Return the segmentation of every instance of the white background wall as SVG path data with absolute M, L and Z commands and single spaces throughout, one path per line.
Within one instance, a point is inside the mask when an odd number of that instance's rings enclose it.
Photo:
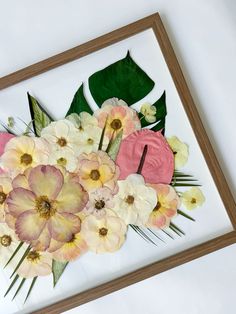
M 235 103 L 236 93 L 235 84 L 236 62 L 236 2 L 228 0 L 92 0 L 42 0 L 38 1 L 22 0 L 0 0 L 0 76 L 4 75 L 93 38 L 157 11 L 161 13 L 165 26 L 170 37 L 204 124 L 233 193 L 236 197 L 236 173 L 235 160 L 236 156 L 235 133 L 236 108 Z M 235 314 L 236 268 L 236 245 L 227 248 L 162 274 L 73 310 L 69 313 L 94 314 L 119 314 L 158 314 L 180 313 L 185 314 L 216 314 Z

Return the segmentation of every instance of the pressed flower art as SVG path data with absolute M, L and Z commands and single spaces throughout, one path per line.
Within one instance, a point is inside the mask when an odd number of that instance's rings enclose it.
M 183 209 L 191 210 L 203 205 L 205 197 L 192 176 L 179 171 L 188 162 L 189 146 L 176 136 L 165 137 L 167 112 L 165 91 L 155 104 L 144 102 L 137 111 L 131 106 L 140 101 L 149 94 L 155 84 L 143 70 L 136 65 L 129 52 L 125 58 L 92 75 L 89 79 L 89 89 L 98 107 L 94 112 L 83 94 L 83 85 L 79 88 L 65 117 L 56 121 L 41 106 L 35 98 L 28 94 L 29 106 L 32 120 L 27 132 L 19 135 L 0 133 L 0 261 L 2 265 L 14 268 L 11 278 L 15 275 L 6 295 L 21 277 L 15 297 L 26 280 L 32 280 L 26 299 L 28 298 L 37 278 L 53 274 L 54 287 L 68 264 L 81 259 L 90 251 L 96 264 L 96 254 L 113 254 L 117 251 L 126 249 L 124 244 L 129 241 L 128 233 L 132 232 L 152 244 L 161 239 L 157 233 L 179 236 L 185 234 L 174 221 L 177 215 L 194 221 Z

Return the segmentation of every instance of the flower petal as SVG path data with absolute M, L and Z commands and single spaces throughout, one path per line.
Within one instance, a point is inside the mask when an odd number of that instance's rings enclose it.
M 35 194 L 32 192 L 26 189 L 22 188 L 17 188 L 12 191 L 9 194 L 6 201 L 8 208 L 9 213 L 16 217 L 17 217 L 25 211 L 34 209 L 35 205 Z
M 53 239 L 58 240 L 56 241 L 66 242 L 71 240 L 72 236 L 80 231 L 81 221 L 80 223 L 80 218 L 72 214 L 68 213 L 56 213 L 55 215 L 51 217 L 48 223 L 49 230 L 51 235 Z
M 42 231 L 45 226 L 47 221 L 46 219 L 41 217 L 38 213 L 33 210 L 29 210 L 24 212 L 17 218 L 15 225 L 16 231 L 16 232 L 22 242 L 23 241 L 30 242 L 34 240 L 38 239 Z
M 31 170 L 31 171 L 29 175 L 29 185 L 32 190 L 37 196 L 41 196 L 44 195 L 49 197 L 49 199 L 56 199 L 56 198 L 60 191 L 62 187 L 64 180 L 63 176 L 60 170 L 53 166 L 38 166 Z

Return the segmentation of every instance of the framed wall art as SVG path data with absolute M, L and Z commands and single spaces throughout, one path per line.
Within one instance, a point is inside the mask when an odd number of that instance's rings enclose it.
M 1 78 L 0 83 L 1 130 L 0 139 L 0 252 L 1 303 L 5 313 L 59 313 L 105 295 L 234 243 L 236 239 L 236 218 L 235 203 L 204 128 L 159 15 L 157 13 L 134 23 Z

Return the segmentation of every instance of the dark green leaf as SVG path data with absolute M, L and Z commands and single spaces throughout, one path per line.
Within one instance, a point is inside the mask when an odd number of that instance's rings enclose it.
M 165 122 L 165 118 L 161 120 L 160 120 L 157 124 L 150 129 L 153 131 L 157 131 L 155 132 L 162 130 L 164 131 L 162 133 L 164 137 Z
M 52 120 L 53 122 L 53 120 L 49 115 L 41 106 L 35 98 L 28 93 L 27 92 L 28 97 L 30 112 L 32 120 L 33 130 L 34 128 L 35 135 L 40 136 L 41 134 L 42 129 L 49 125 Z
M 68 264 L 68 262 L 61 262 L 54 260 L 53 260 L 52 264 L 53 280 L 54 287 L 55 287 L 58 281 L 65 269 Z
M 29 289 L 25 299 L 24 302 L 25 304 L 27 300 L 30 295 L 31 292 L 33 288 L 38 277 L 34 277 L 32 281 Z
M 131 57 L 129 51 L 125 58 L 120 60 L 97 72 L 92 75 L 89 79 L 89 85 L 90 91 L 96 103 L 100 108 L 104 101 L 110 98 L 116 97 L 125 101 L 129 106 L 144 98 L 153 88 L 155 84 L 153 80 L 137 65 Z
M 75 113 L 80 114 L 78 113 L 85 112 L 86 112 L 90 114 L 93 114 L 93 112 L 88 103 L 84 95 L 83 87 L 83 83 L 77 91 L 74 97 L 70 107 L 66 115 L 67 116 L 70 114 Z
M 166 96 L 164 91 L 162 95 L 153 105 L 156 109 L 156 123 L 152 128 L 153 131 L 159 131 L 159 130 L 164 128 L 165 126 L 165 118 L 167 114 L 166 103 Z M 141 120 L 141 124 L 142 128 L 146 127 L 153 124 L 154 123 L 147 122 L 145 119 L 145 118 L 141 112 L 139 112 L 139 117 Z

